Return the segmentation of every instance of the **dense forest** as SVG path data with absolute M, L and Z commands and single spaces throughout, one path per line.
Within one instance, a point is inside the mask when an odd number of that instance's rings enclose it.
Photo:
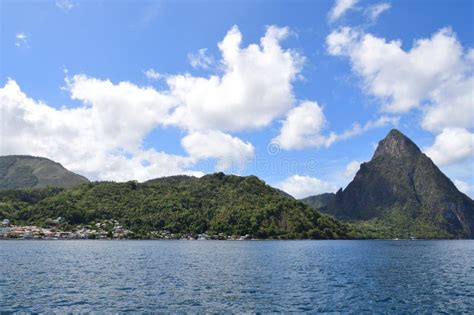
M 93 224 L 102 220 L 116 220 L 135 233 L 135 237 L 146 238 L 151 232 L 166 230 L 176 234 L 193 233 L 197 234 L 202 233 L 228 235 L 249 235 L 255 238 L 300 239 L 340 239 L 355 237 L 351 231 L 350 226 L 312 209 L 303 202 L 292 199 L 266 184 L 254 176 L 242 177 L 217 173 L 199 178 L 184 176 L 177 176 L 161 178 L 142 183 L 132 181 L 124 183 L 106 182 L 87 183 L 68 189 L 59 188 L 0 190 L 0 218 L 10 220 L 15 224 L 34 224 L 45 227 L 53 218 L 62 217 L 66 225 L 74 226 L 86 224 Z

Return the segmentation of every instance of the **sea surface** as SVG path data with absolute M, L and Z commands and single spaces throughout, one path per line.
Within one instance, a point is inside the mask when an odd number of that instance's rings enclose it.
M 103 312 L 152 311 L 172 313 L 260 313 L 279 312 L 429 313 L 438 312 L 457 313 L 461 312 L 472 313 L 474 309 L 474 241 L 101 241 L 97 240 L 71 241 L 13 241 L 0 241 L 0 311 L 53 312 Z

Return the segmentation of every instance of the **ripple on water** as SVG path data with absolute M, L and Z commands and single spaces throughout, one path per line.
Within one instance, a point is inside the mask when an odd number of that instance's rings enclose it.
M 470 312 L 474 307 L 474 241 L 419 241 L 407 242 L 385 241 L 299 241 L 277 242 L 162 242 L 144 241 L 116 242 L 91 241 L 19 242 L 1 241 L 0 311 L 49 312 L 53 311 L 142 312 L 155 311 L 177 313 L 182 312 L 201 313 L 290 312 L 303 313 L 310 312 L 401 313 Z

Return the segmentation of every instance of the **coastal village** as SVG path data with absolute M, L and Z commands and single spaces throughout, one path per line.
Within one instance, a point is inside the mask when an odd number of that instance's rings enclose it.
M 115 220 L 106 220 L 90 225 L 78 225 L 74 227 L 66 229 L 61 227 L 64 221 L 60 216 L 56 219 L 48 219 L 48 227 L 41 227 L 33 225 L 12 225 L 9 219 L 5 219 L 1 222 L 0 229 L 0 239 L 19 239 L 42 240 L 67 240 L 90 239 L 99 239 L 103 240 L 110 239 L 135 239 L 139 238 L 160 240 L 249 240 L 253 238 L 249 235 L 237 236 L 230 236 L 222 233 L 215 235 L 210 235 L 206 233 L 198 234 L 193 233 L 185 234 L 174 234 L 167 230 L 156 231 L 152 231 L 145 237 L 138 237 L 131 231 L 125 228 Z
M 47 240 L 64 239 L 126 239 L 132 236 L 134 232 L 122 227 L 116 220 L 107 220 L 90 225 L 78 225 L 72 228 L 66 229 L 62 228 L 63 219 L 59 216 L 56 220 L 48 219 L 48 227 L 42 227 L 31 225 L 26 226 L 20 225 L 12 225 L 8 219 L 4 219 L 0 227 L 0 238 L 17 239 L 43 239 Z

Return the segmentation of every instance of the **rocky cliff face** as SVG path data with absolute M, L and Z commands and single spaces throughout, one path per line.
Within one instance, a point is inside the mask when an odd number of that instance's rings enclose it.
M 69 171 L 60 164 L 45 158 L 29 156 L 11 155 L 9 156 L 0 156 L 0 189 L 33 188 L 40 188 L 49 186 L 54 187 L 60 187 L 67 188 L 88 182 L 87 178 Z
M 474 201 L 458 190 L 449 178 L 445 176 L 433 162 L 408 138 L 397 130 L 392 130 L 379 144 L 371 161 L 362 164 L 353 181 L 343 190 L 339 190 L 333 200 L 326 206 L 322 210 L 339 218 L 349 220 L 368 220 L 376 218 L 385 219 L 389 218 L 400 225 L 406 225 L 406 229 L 412 229 L 417 224 L 422 224 L 455 237 L 474 237 Z

